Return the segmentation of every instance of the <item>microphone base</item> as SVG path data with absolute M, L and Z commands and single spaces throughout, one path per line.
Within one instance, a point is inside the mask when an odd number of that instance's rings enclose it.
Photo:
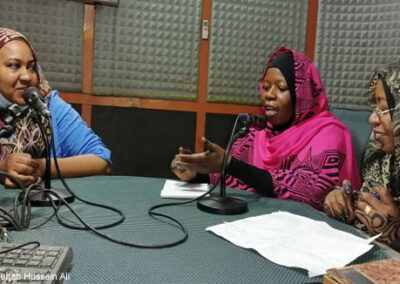
M 229 197 L 210 196 L 201 199 L 197 201 L 197 208 L 203 211 L 210 213 L 218 214 L 223 215 L 230 215 L 241 214 L 247 212 L 248 210 L 247 202 L 243 200 Z
M 40 207 L 49 207 L 53 205 L 49 199 L 50 198 L 52 199 L 55 205 L 64 204 L 61 200 L 54 196 L 48 193 L 41 192 L 41 190 L 32 190 L 31 189 L 29 198 L 30 200 L 31 206 Z M 73 195 L 71 195 L 69 191 L 64 188 L 52 188 L 48 190 L 50 190 L 56 192 L 61 198 L 65 200 L 65 202 L 70 203 L 74 202 L 75 198 Z

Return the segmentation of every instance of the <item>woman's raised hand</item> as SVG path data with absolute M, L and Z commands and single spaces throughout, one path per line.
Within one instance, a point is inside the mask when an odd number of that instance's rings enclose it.
M 178 154 L 176 154 L 174 158 L 171 162 L 171 169 L 178 178 L 184 181 L 188 181 L 191 180 L 196 177 L 197 173 L 196 171 L 191 170 L 184 166 L 181 160 L 180 156 L 183 155 L 190 155 L 192 152 L 188 149 L 181 147 L 179 147 Z
M 221 170 L 223 159 L 225 152 L 223 148 L 218 145 L 207 140 L 206 138 L 202 137 L 202 141 L 204 145 L 204 152 L 197 153 L 193 154 L 182 154 L 178 155 L 179 160 L 181 166 L 188 170 L 194 171 L 198 173 L 206 174 L 220 172 Z

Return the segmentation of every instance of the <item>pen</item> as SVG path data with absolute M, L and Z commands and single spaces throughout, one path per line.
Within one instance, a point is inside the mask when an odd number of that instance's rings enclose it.
M 367 181 L 368 185 L 371 190 L 373 190 L 373 187 L 380 187 L 382 186 L 378 183 L 370 181 Z M 371 191 L 371 192 L 377 200 L 380 200 L 381 198 L 379 194 L 373 191 Z

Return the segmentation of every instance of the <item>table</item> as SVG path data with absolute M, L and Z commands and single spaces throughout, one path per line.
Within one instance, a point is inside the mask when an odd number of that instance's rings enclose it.
M 124 246 L 106 240 L 88 231 L 69 229 L 61 226 L 55 218 L 39 229 L 9 233 L 9 242 L 21 243 L 36 240 L 45 245 L 70 246 L 74 252 L 73 263 L 69 283 L 316 283 L 321 282 L 322 277 L 309 279 L 305 270 L 280 266 L 262 257 L 254 251 L 241 248 L 205 230 L 209 226 L 246 217 L 270 213 L 281 210 L 328 222 L 334 228 L 358 234 L 354 228 L 330 218 L 309 206 L 298 202 L 277 200 L 246 192 L 227 189 L 227 195 L 248 201 L 249 212 L 239 215 L 215 215 L 198 210 L 195 203 L 159 209 L 159 211 L 175 217 L 185 224 L 189 232 L 189 237 L 186 242 L 175 247 L 160 249 L 142 249 Z M 118 208 L 126 214 L 126 220 L 120 225 L 102 231 L 116 238 L 132 242 L 155 243 L 177 240 L 182 234 L 177 227 L 156 220 L 147 215 L 148 208 L 156 204 L 168 201 L 160 198 L 160 192 L 165 180 L 157 178 L 131 177 L 125 176 L 95 176 L 91 177 L 68 179 L 67 183 L 80 197 L 95 202 L 107 204 Z M 115 213 L 78 202 L 71 204 L 84 220 L 93 225 L 108 223 L 119 218 Z M 352 263 L 359 263 L 388 257 L 384 251 L 376 246 L 371 250 Z M 53 210 L 49 208 L 33 208 L 32 224 L 38 224 L 47 218 Z M 16 194 L 15 190 L 1 189 L 0 206 L 9 207 Z M 62 208 L 63 215 L 71 216 L 66 208 Z M 54 181 L 52 186 L 60 186 L 59 181 Z

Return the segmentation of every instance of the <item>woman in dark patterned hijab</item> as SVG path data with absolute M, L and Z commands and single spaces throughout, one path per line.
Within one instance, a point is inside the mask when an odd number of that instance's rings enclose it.
M 400 146 L 399 142 L 400 130 L 400 60 L 397 61 L 381 69 L 374 74 L 370 82 L 368 99 L 374 112 L 370 115 L 369 122 L 372 126 L 373 130 L 364 161 L 364 166 L 362 170 L 362 174 L 364 181 L 363 188 L 368 188 L 368 185 L 374 182 L 379 184 L 389 189 L 398 205 L 400 205 Z M 381 97 L 377 94 L 379 89 L 383 90 Z
M 373 129 L 364 160 L 362 171 L 363 185 L 357 199 L 351 204 L 350 196 L 345 194 L 340 190 L 332 191 L 327 197 L 325 203 L 325 212 L 329 215 L 350 223 L 357 217 L 355 224 L 360 222 L 370 235 L 382 234 L 379 239 L 391 245 L 395 249 L 400 251 L 400 59 L 376 71 L 370 82 L 368 98 L 373 112 L 368 119 Z

